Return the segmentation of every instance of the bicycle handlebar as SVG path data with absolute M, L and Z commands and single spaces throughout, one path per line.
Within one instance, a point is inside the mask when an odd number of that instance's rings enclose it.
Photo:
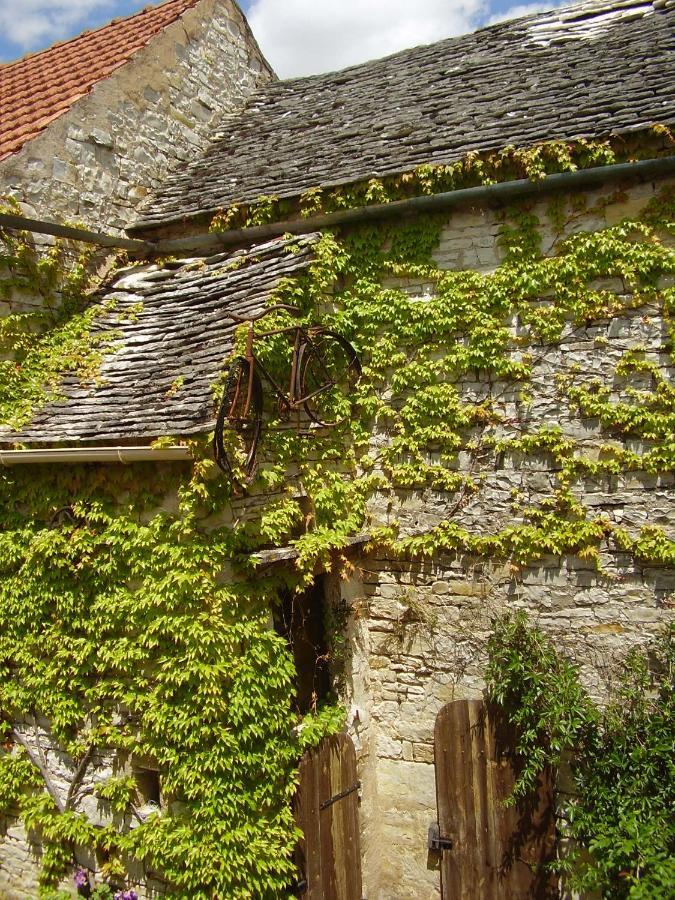
M 273 312 L 280 310 L 284 310 L 299 318 L 302 314 L 302 311 L 292 306 L 284 304 L 277 304 L 264 310 L 256 315 L 241 316 L 228 312 L 228 317 L 236 322 L 245 323 L 256 321 Z

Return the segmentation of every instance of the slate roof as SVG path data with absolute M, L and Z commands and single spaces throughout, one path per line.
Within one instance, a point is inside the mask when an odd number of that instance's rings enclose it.
M 207 214 L 236 202 L 250 202 L 263 195 L 293 197 L 312 187 L 344 184 L 376 176 L 409 171 L 424 163 L 451 163 L 471 151 L 498 149 L 510 144 L 522 147 L 553 139 L 571 139 L 637 130 L 654 123 L 675 123 L 675 2 L 671 0 L 591 0 L 574 6 L 529 16 L 329 74 L 271 83 L 254 94 L 242 112 L 225 121 L 205 155 L 166 180 L 132 231 Z
M 117 19 L 98 29 L 86 32 L 70 40 L 56 44 L 45 50 L 25 57 L 17 61 L 0 65 L 0 160 L 19 150 L 24 144 L 38 135 L 55 119 L 71 108 L 76 101 L 88 93 L 97 82 L 109 76 L 149 42 L 161 30 L 172 23 L 201 0 L 169 0 L 157 6 L 148 6 L 140 12 L 124 19 Z
M 114 307 L 97 318 L 95 331 L 121 332 L 115 348 L 106 354 L 96 384 L 83 385 L 76 376 L 66 376 L 59 389 L 66 399 L 50 403 L 36 413 L 30 425 L 15 433 L 0 425 L 0 446 L 19 442 L 33 444 L 122 442 L 132 440 L 143 443 L 164 435 L 189 435 L 212 430 L 215 421 L 212 388 L 232 351 L 236 324 L 227 314 L 231 310 L 241 317 L 261 311 L 280 278 L 301 272 L 313 259 L 312 247 L 318 235 L 311 235 L 298 239 L 279 239 L 244 251 L 139 268 L 118 272 L 110 289 L 97 302 L 115 301 Z

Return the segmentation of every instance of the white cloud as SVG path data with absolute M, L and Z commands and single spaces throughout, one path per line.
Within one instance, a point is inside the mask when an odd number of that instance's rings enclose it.
M 4 39 L 24 49 L 42 47 L 71 34 L 79 28 L 84 29 L 91 13 L 96 9 L 111 8 L 111 15 L 114 15 L 115 0 L 0 0 L 0 26 Z
M 505 11 L 501 11 L 489 17 L 486 24 L 491 25 L 504 21 L 546 11 L 567 3 L 571 2 L 571 0 L 552 0 L 552 2 L 536 2 L 520 4 L 511 7 Z
M 395 51 L 473 30 L 488 11 L 487 0 L 371 0 L 254 0 L 248 14 L 250 25 L 264 53 L 280 77 L 291 77 L 339 69 L 355 63 L 384 56 Z

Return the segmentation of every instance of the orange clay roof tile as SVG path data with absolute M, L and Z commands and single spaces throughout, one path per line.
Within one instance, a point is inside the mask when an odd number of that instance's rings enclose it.
M 0 161 L 18 150 L 26 143 L 35 137 L 55 119 L 66 111 L 98 82 L 123 65 L 155 35 L 201 0 L 168 0 L 157 6 L 149 6 L 127 18 L 114 20 L 99 29 L 85 32 L 76 37 L 10 63 L 0 64 Z

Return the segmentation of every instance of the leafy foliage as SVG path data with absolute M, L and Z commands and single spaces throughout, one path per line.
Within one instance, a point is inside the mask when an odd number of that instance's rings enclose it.
M 2 230 L 0 234 L 0 298 L 8 304 L 9 314 L 0 319 L 0 423 L 16 429 L 30 420 L 32 413 L 47 401 L 58 398 L 58 384 L 64 374 L 72 373 L 84 380 L 95 378 L 105 344 L 110 344 L 116 337 L 113 332 L 92 334 L 92 323 L 111 306 L 87 307 L 87 294 L 92 282 L 89 266 L 92 251 L 76 249 L 72 242 L 56 242 L 45 252 L 37 253 L 31 237 L 27 232 Z M 15 214 L 20 211 L 14 202 L 1 208 Z
M 675 806 L 675 762 L 672 751 L 675 729 L 675 629 L 671 629 L 653 649 L 649 658 L 635 650 L 627 656 L 615 699 L 601 715 L 599 726 L 581 747 L 573 765 L 578 797 L 570 811 L 572 836 L 591 851 L 591 861 L 582 863 L 577 882 L 582 890 L 601 890 L 605 896 L 639 898 L 666 897 L 675 882 L 675 824 L 672 813 Z
M 668 630 L 648 654 L 633 649 L 623 662 L 617 689 L 608 707 L 598 710 L 583 690 L 575 667 L 561 656 L 541 630 L 531 627 L 523 615 L 497 618 L 489 645 L 488 696 L 502 706 L 518 735 L 517 751 L 525 764 L 513 792 L 513 800 L 530 790 L 544 764 L 558 765 L 563 755 L 570 757 L 575 788 L 573 797 L 563 796 L 563 818 L 577 849 L 561 863 L 573 889 L 613 898 L 648 898 L 669 896 L 675 878 L 675 823 L 672 814 L 675 803 L 675 763 L 672 752 L 675 729 L 675 626 Z
M 395 518 L 372 536 L 390 554 L 429 556 L 447 550 L 523 564 L 547 554 L 573 553 L 599 562 L 600 550 L 609 545 L 647 562 L 671 564 L 674 544 L 654 525 L 631 534 L 582 504 L 586 479 L 627 470 L 658 473 L 673 470 L 673 395 L 651 369 L 652 389 L 617 398 L 571 374 L 559 383 L 560 402 L 579 414 L 596 416 L 608 434 L 608 447 L 597 457 L 557 429 L 540 428 L 506 438 L 492 391 L 474 402 L 461 395 L 457 382 L 478 373 L 487 385 L 502 380 L 525 396 L 533 368 L 533 347 L 556 346 L 566 327 L 614 317 L 648 302 L 672 319 L 674 293 L 660 283 L 675 272 L 675 255 L 659 237 L 670 221 L 666 196 L 641 219 L 560 240 L 552 256 L 542 257 L 536 217 L 529 208 L 510 211 L 502 228 L 503 264 L 491 273 L 440 270 L 432 259 L 443 222 L 436 216 L 322 236 L 309 272 L 280 282 L 270 302 L 291 302 L 304 312 L 306 324 L 320 320 L 356 344 L 365 372 L 352 400 L 351 416 L 334 428 L 305 434 L 280 426 L 269 408 L 261 463 L 247 511 L 210 459 L 207 440 L 194 442 L 192 466 L 132 466 L 114 471 L 88 466 L 34 472 L 0 471 L 0 720 L 6 723 L 49 721 L 53 738 L 78 766 L 91 750 L 116 753 L 124 771 L 98 788 L 100 799 L 118 809 L 116 824 L 95 828 L 81 811 L 77 789 L 67 809 L 59 810 L 35 761 L 22 752 L 7 729 L 8 752 L 0 757 L 0 809 L 17 811 L 44 842 L 43 881 L 47 891 L 72 863 L 79 845 L 94 846 L 113 880 L 131 858 L 164 875 L 178 897 L 282 897 L 291 876 L 296 832 L 289 806 L 300 752 L 342 725 L 343 712 L 330 707 L 300 724 L 292 705 L 294 670 L 288 647 L 267 625 L 280 585 L 297 590 L 312 582 L 316 568 L 338 569 L 345 544 L 368 524 L 369 503 L 378 495 L 394 502 L 403 491 L 430 490 L 440 494 L 448 515 L 438 526 L 414 537 L 400 538 Z M 580 689 L 573 670 L 519 620 L 502 623 L 492 645 L 494 693 L 518 720 L 533 764 L 611 734 Z M 13 358 L 1 364 L 0 416 L 4 424 L 19 424 L 57 391 L 63 368 L 91 376 L 99 350 L 88 341 L 92 313 L 77 301 L 41 323 L 37 334 L 16 319 L 2 332 Z M 555 486 L 538 504 L 513 502 L 513 522 L 502 530 L 463 526 L 455 515 L 480 488 L 482 473 L 507 453 L 554 459 Z M 461 171 L 418 170 L 408 183 L 364 186 L 364 198 L 381 203 L 387 192 L 428 191 L 511 173 L 537 177 L 550 169 L 615 160 L 612 147 L 582 145 L 507 152 L 501 159 L 466 160 Z M 165 808 L 128 828 L 135 813 L 127 762 L 135 753 L 153 760 L 160 772 Z M 296 570 L 275 574 L 255 570 L 255 550 L 291 542 L 297 551 Z M 271 369 L 287 370 L 288 345 L 273 339 L 260 350 Z M 578 817 L 580 838 L 605 835 L 597 819 Z M 594 286 L 604 277 L 621 278 L 629 289 L 621 296 Z M 360 202 L 360 192 L 328 197 L 329 207 Z M 617 443 L 617 434 L 649 441 L 643 452 Z M 24 250 L 16 244 L 5 263 L 19 273 Z M 616 371 L 622 379 L 641 361 L 634 353 Z M 560 230 L 569 212 L 559 203 L 550 215 Z M 257 213 L 261 221 L 279 210 L 270 197 Z M 406 283 L 425 286 L 422 298 L 405 292 Z M 312 209 L 325 208 L 325 197 L 306 197 Z M 533 771 L 525 767 L 522 791 Z
M 0 709 L 9 721 L 30 720 L 37 710 L 50 721 L 54 738 L 74 760 L 82 760 L 84 746 L 152 758 L 159 768 L 169 809 L 130 831 L 93 827 L 75 808 L 59 813 L 50 797 L 37 791 L 35 771 L 23 757 L 3 756 L 0 782 L 4 809 L 17 806 L 25 822 L 40 833 L 46 846 L 45 884 L 59 876 L 75 845 L 94 845 L 108 857 L 130 854 L 165 874 L 180 895 L 192 897 L 274 897 L 292 874 L 290 852 L 296 835 L 289 804 L 300 746 L 292 731 L 293 664 L 283 640 L 267 627 L 272 584 L 263 578 L 247 593 L 221 578 L 235 541 L 230 528 L 205 532 L 195 518 L 150 513 L 183 480 L 168 471 L 158 485 L 153 468 L 127 476 L 128 504 L 120 508 L 115 499 L 125 483 L 92 466 L 43 476 L 39 486 L 23 472 L 0 475 L 0 495 L 5 516 L 0 534 Z M 123 809 L 131 798 L 129 780 L 103 783 L 98 794 Z M 88 498 L 72 504 L 73 522 L 54 528 L 49 519 L 75 494 Z
M 488 643 L 487 691 L 489 698 L 503 708 L 518 734 L 518 752 L 524 764 L 511 797 L 513 802 L 533 789 L 545 764 L 559 765 L 563 753 L 578 744 L 591 723 L 595 722 L 595 713 L 579 682 L 575 668 L 555 650 L 549 639 L 538 629 L 530 628 L 526 614 L 500 617 L 493 624 L 493 631 Z

